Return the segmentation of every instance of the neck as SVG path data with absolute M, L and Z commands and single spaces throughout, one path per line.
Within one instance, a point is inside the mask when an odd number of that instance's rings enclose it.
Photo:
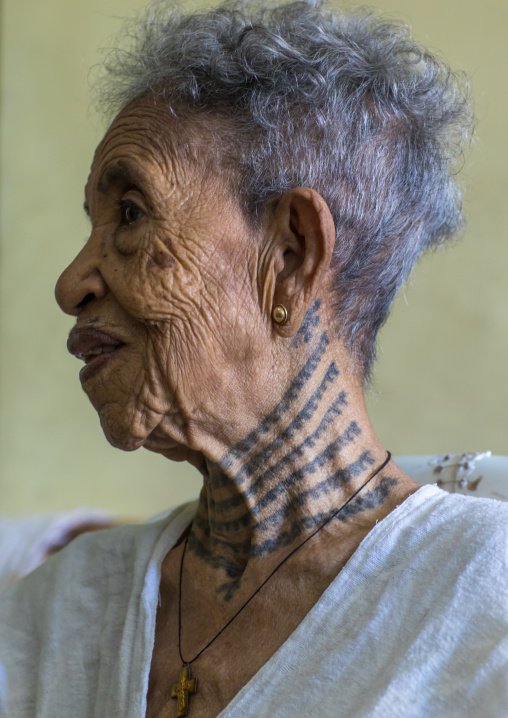
M 347 385 L 326 333 L 322 333 L 277 405 L 247 436 L 235 444 L 217 461 L 206 460 L 205 478 L 198 510 L 189 537 L 188 550 L 225 575 L 220 592 L 227 601 L 233 596 L 248 565 L 274 553 L 281 557 L 335 513 L 385 460 L 387 454 L 376 438 L 367 416 L 362 393 Z M 332 520 L 345 521 L 366 511 L 375 516 L 377 508 L 382 506 L 397 480 L 383 471 Z

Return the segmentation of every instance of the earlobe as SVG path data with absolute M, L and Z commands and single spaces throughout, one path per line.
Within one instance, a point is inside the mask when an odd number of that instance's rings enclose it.
M 293 336 L 299 329 L 309 308 L 319 293 L 327 283 L 335 240 L 335 227 L 329 208 L 321 196 L 311 188 L 294 188 L 283 196 L 276 207 L 276 240 L 272 249 L 276 255 L 272 266 L 277 269 L 273 284 L 273 294 L 271 304 L 271 318 L 275 328 L 280 335 L 287 337 Z
M 282 325 L 286 323 L 288 316 L 287 309 L 282 305 L 278 304 L 273 308 L 272 313 L 272 318 L 276 324 Z

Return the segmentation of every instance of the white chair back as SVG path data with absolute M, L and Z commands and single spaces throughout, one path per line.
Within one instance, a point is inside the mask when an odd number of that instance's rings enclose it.
M 452 454 L 441 456 L 421 455 L 393 457 L 399 467 L 419 484 L 436 484 L 441 488 L 449 492 L 508 501 L 508 456 L 492 456 L 490 451 L 474 453 Z

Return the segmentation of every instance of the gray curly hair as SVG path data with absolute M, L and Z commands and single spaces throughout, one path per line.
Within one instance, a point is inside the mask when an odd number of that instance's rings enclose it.
M 406 26 L 387 20 L 365 7 L 331 12 L 305 1 L 262 8 L 248 1 L 202 12 L 182 13 L 167 4 L 156 4 L 130 34 L 132 42 L 128 49 L 111 51 L 105 60 L 106 73 L 99 88 L 100 107 L 116 113 L 131 102 L 149 95 L 164 99 L 176 118 L 181 117 L 178 141 L 186 136 L 185 126 L 209 127 L 208 139 L 203 144 L 204 160 L 213 155 L 235 180 L 231 184 L 248 217 L 257 224 L 264 208 L 295 186 L 309 186 L 326 200 L 336 225 L 333 298 L 338 331 L 368 380 L 375 354 L 377 332 L 386 320 L 393 298 L 424 249 L 437 246 L 461 228 L 461 198 L 455 171 L 472 129 L 466 81 L 413 40 Z

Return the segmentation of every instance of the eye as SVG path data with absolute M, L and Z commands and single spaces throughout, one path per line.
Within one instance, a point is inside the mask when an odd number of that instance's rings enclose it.
M 120 226 L 123 227 L 131 225 L 143 216 L 142 210 L 132 201 L 127 199 L 122 199 L 117 202 L 120 209 Z

